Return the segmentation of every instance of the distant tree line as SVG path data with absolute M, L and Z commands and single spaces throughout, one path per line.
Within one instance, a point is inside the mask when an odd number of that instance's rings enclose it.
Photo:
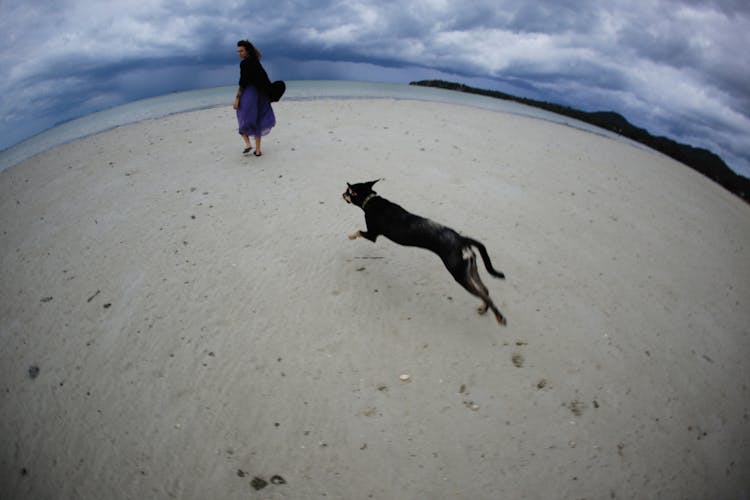
M 713 180 L 728 190 L 750 203 L 750 179 L 736 173 L 716 154 L 708 150 L 679 143 L 669 138 L 653 136 L 646 130 L 632 125 L 620 114 L 613 112 L 586 112 L 562 105 L 515 96 L 501 92 L 470 87 L 462 84 L 437 80 L 411 81 L 411 85 L 442 88 L 514 101 L 576 119 L 613 132 L 643 144 L 668 156 L 692 168 Z

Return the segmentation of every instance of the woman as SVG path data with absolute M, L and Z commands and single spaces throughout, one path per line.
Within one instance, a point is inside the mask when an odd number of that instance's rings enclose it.
M 266 72 L 260 62 L 261 54 L 248 40 L 242 40 L 237 43 L 237 53 L 242 60 L 240 64 L 240 78 L 238 91 L 233 106 L 237 113 L 239 132 L 246 144 L 243 154 L 249 154 L 252 149 L 250 136 L 255 136 L 255 150 L 254 155 L 258 157 L 262 155 L 261 146 L 261 137 L 267 135 L 275 125 L 275 116 L 269 100 L 269 92 L 271 83 Z

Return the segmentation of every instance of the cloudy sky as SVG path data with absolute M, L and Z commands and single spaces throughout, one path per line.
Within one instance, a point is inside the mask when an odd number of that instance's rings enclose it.
M 568 105 L 585 110 L 614 110 L 653 133 L 715 151 L 737 172 L 750 177 L 750 1 L 744 0 L 509 0 L 449 2 L 445 0 L 375 1 L 347 0 L 276 0 L 269 2 L 231 0 L 0 0 L 0 150 L 60 122 L 137 99 L 178 91 L 237 83 L 236 40 L 249 37 L 264 53 L 263 62 L 273 79 L 332 79 L 407 83 L 417 79 L 440 78 Z

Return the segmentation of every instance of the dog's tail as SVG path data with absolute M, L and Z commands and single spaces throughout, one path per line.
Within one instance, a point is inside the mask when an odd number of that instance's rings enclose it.
M 484 245 L 480 242 L 471 238 L 465 237 L 465 242 L 471 245 L 476 247 L 479 251 L 485 265 L 489 273 L 494 276 L 501 279 L 505 279 L 505 275 L 501 272 L 494 269 L 490 260 L 490 258 Z

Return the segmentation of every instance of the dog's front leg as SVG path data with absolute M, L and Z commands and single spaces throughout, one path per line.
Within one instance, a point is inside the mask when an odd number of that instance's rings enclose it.
M 377 234 L 370 232 L 358 230 L 356 232 L 348 236 L 351 241 L 360 237 L 365 238 L 373 242 L 375 242 L 376 238 L 377 238 Z

